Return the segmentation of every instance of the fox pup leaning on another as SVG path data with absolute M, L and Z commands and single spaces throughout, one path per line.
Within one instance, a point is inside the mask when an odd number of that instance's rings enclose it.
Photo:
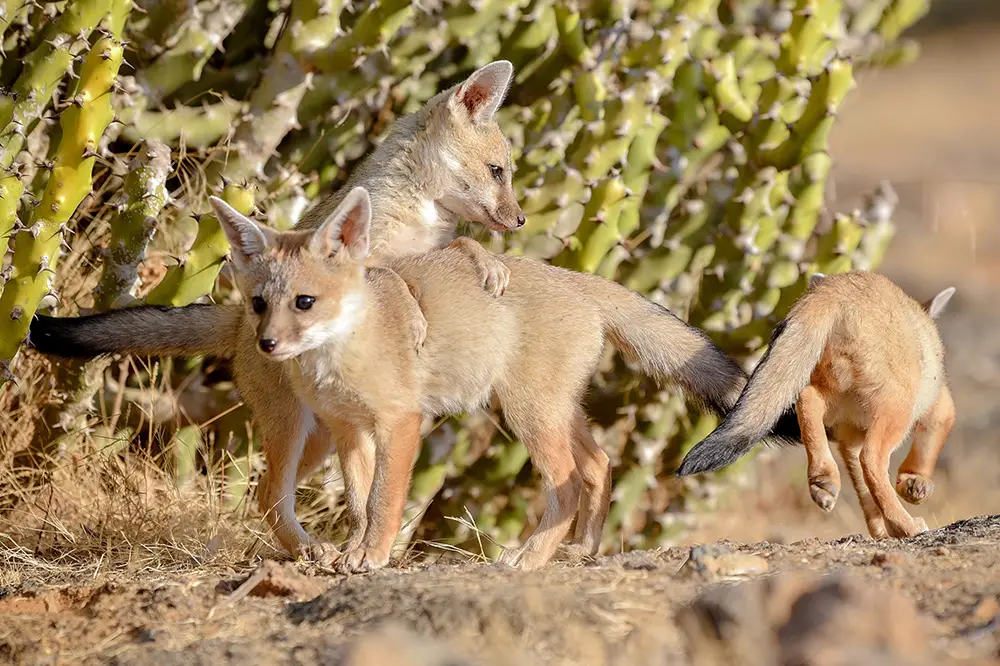
M 526 222 L 511 185 L 512 171 L 509 142 L 494 119 L 513 78 L 512 63 L 500 60 L 481 67 L 462 82 L 434 96 L 418 111 L 395 121 L 379 146 L 354 169 L 345 187 L 307 210 L 295 230 L 305 232 L 319 227 L 354 185 L 363 186 L 370 192 L 372 214 L 371 245 L 366 262 L 373 266 L 392 256 L 420 252 L 451 243 L 473 258 L 482 288 L 491 295 L 502 296 L 508 277 L 507 267 L 473 239 L 462 237 L 453 240 L 460 217 L 495 230 L 512 230 Z M 139 352 L 158 355 L 187 355 L 210 354 L 233 358 L 233 374 L 241 396 L 251 411 L 269 458 L 280 457 L 290 442 L 306 436 L 305 452 L 291 454 L 302 459 L 302 476 L 319 466 L 333 436 L 322 424 L 306 429 L 288 424 L 288 415 L 301 411 L 281 361 L 289 358 L 284 339 L 256 336 L 256 314 L 239 305 L 196 305 L 182 308 L 146 309 L 126 314 L 126 321 L 112 317 L 93 320 L 86 346 L 87 354 Z M 291 499 L 278 494 L 287 490 L 285 481 L 272 489 L 264 478 L 258 492 L 261 507 L 282 543 L 308 557 L 323 557 L 323 549 L 308 546 L 308 538 L 295 520 L 289 523 L 271 509 Z M 419 347 L 427 325 L 415 301 L 410 299 L 410 340 Z M 248 303 L 264 303 L 269 294 L 243 292 Z M 138 316 L 145 325 L 134 325 Z
M 829 447 L 827 432 L 836 441 L 863 510 L 869 532 L 875 538 L 912 536 L 928 529 L 924 519 L 911 517 L 894 493 L 889 477 L 890 456 L 911 431 L 915 431 L 911 451 L 899 469 L 895 490 L 906 500 L 917 505 L 934 491 L 931 478 L 938 456 L 954 424 L 955 410 L 945 376 L 943 345 L 935 322 L 956 290 L 950 287 L 921 305 L 884 276 L 861 270 L 830 276 L 816 275 L 805 293 L 774 332 L 770 348 L 754 372 L 733 410 L 707 438 L 691 449 L 677 472 L 682 475 L 721 469 L 749 451 L 794 401 L 807 456 L 810 491 L 814 502 L 827 512 L 833 509 L 840 490 L 840 473 Z
M 213 197 L 212 203 L 232 245 L 241 291 L 250 297 L 242 334 L 245 340 L 275 340 L 275 350 L 255 362 L 269 368 L 277 355 L 296 399 L 285 416 L 285 439 L 267 449 L 266 485 L 277 490 L 275 533 L 292 553 L 312 543 L 294 516 L 295 483 L 327 455 L 335 438 L 343 472 L 350 533 L 337 567 L 349 572 L 385 566 L 400 525 L 420 435 L 421 417 L 473 411 L 497 397 L 508 424 L 525 444 L 544 481 L 549 498 L 539 527 L 520 549 L 505 551 L 502 561 L 529 569 L 547 563 L 577 516 L 574 544 L 584 554 L 596 553 L 610 502 L 611 480 L 609 458 L 593 440 L 580 401 L 608 339 L 647 375 L 682 385 L 720 415 L 733 406 L 747 380 L 744 371 L 701 332 L 650 301 L 612 281 L 559 268 L 523 257 L 496 255 L 511 275 L 502 299 L 484 292 L 472 255 L 453 247 L 388 260 L 382 267 L 367 267 L 371 208 L 367 191 L 354 187 L 318 230 L 279 233 L 259 225 Z M 95 333 L 117 327 L 137 342 L 126 351 L 142 353 L 172 319 L 155 308 L 140 307 L 81 318 L 36 320 L 30 340 L 46 353 L 93 355 Z M 426 339 L 418 354 L 409 333 L 413 293 L 428 323 Z M 791 412 L 777 426 L 774 437 L 799 435 Z M 281 386 L 274 386 L 258 399 L 282 401 Z M 318 428 L 334 435 L 313 439 Z

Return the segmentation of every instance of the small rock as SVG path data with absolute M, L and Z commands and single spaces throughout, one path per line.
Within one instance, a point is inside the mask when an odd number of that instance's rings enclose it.
M 705 580 L 715 580 L 722 578 L 745 576 L 764 573 L 769 570 L 769 565 L 766 559 L 757 556 L 736 552 L 725 546 L 711 544 L 693 547 L 690 552 L 688 560 L 682 566 L 679 573 L 683 575 L 700 577 Z
M 985 597 L 980 602 L 975 609 L 973 613 L 974 619 L 980 623 L 987 623 L 993 620 L 1000 612 L 1000 605 L 996 597 Z
M 951 554 L 951 550 L 944 546 L 937 546 L 933 551 L 933 555 L 943 557 Z
M 248 595 L 260 597 L 276 596 L 285 597 L 291 597 L 298 600 L 305 600 L 319 595 L 322 591 L 322 587 L 319 582 L 298 572 L 292 563 L 281 564 L 271 560 L 266 560 L 235 590 L 229 596 L 230 602 L 235 602 Z
M 889 568 L 899 566 L 906 562 L 906 557 L 904 553 L 900 551 L 878 552 L 872 558 L 871 565 L 885 568 Z

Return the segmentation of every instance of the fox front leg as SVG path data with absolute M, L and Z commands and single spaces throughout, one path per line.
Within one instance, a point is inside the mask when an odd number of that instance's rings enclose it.
M 420 440 L 421 413 L 415 412 L 396 419 L 391 426 L 378 426 L 375 436 L 376 447 L 373 478 L 367 501 L 367 523 L 365 533 L 360 545 L 353 547 L 346 547 L 336 569 L 342 573 L 355 573 L 369 571 L 381 568 L 388 564 L 392 545 L 401 527 L 404 508 L 412 475 L 412 466 Z
M 419 287 L 409 283 L 405 283 L 411 296 L 410 302 L 411 306 L 410 311 L 410 328 L 414 343 L 415 350 L 419 351 L 423 346 L 426 339 L 427 327 L 427 321 L 420 307 L 420 299 L 421 293 Z
M 406 318 L 406 324 L 409 328 L 415 350 L 419 352 L 426 340 L 427 322 L 420 306 L 420 299 L 421 293 L 418 285 L 409 283 L 389 267 L 377 266 L 368 267 L 369 274 L 375 276 L 381 281 L 388 281 L 392 287 L 399 290 L 405 297 L 402 316 Z
M 468 237 L 460 236 L 453 241 L 449 246 L 462 250 L 472 258 L 481 277 L 483 288 L 493 296 L 499 296 L 504 293 L 509 282 L 510 272 L 507 266 L 494 254 L 488 251 L 478 242 Z

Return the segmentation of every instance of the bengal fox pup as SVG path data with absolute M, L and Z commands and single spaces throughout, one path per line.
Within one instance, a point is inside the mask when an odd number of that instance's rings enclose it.
M 365 188 L 353 188 L 318 230 L 279 233 L 259 225 L 213 197 L 212 204 L 232 246 L 242 294 L 248 296 L 239 349 L 254 348 L 253 341 L 274 340 L 273 350 L 235 358 L 264 380 L 253 383 L 255 403 L 266 402 L 284 416 L 284 437 L 266 442 L 267 471 L 261 481 L 261 497 L 277 538 L 291 552 L 332 559 L 343 572 L 384 567 L 401 524 L 423 417 L 474 411 L 496 397 L 511 428 L 526 446 L 548 492 L 548 502 L 539 526 L 521 548 L 505 551 L 502 562 L 530 569 L 547 563 L 577 517 L 573 541 L 579 554 L 596 554 L 610 502 L 611 474 L 609 459 L 592 438 L 580 400 L 608 339 L 647 375 L 682 385 L 720 415 L 733 406 L 747 380 L 744 371 L 701 332 L 660 307 L 614 282 L 521 257 L 492 255 L 510 271 L 507 289 L 500 299 L 483 290 L 475 258 L 460 248 L 451 247 L 387 260 L 381 267 L 366 267 L 372 208 Z M 48 353 L 92 355 L 97 335 L 115 337 L 98 344 L 135 354 L 162 347 L 194 306 L 167 311 L 141 306 L 88 317 L 38 320 L 30 333 L 33 344 Z M 294 485 L 323 461 L 335 442 L 344 476 L 349 535 L 342 554 L 309 538 L 294 513 Z M 428 325 L 423 347 L 415 349 L 410 326 L 414 293 Z M 778 423 L 774 437 L 797 437 L 797 423 L 792 415 Z
M 347 184 L 306 211 L 294 231 L 311 232 L 321 225 L 354 186 L 363 186 L 369 193 L 372 213 L 370 243 L 365 263 L 375 266 L 387 258 L 451 244 L 473 257 L 483 291 L 501 298 L 508 279 L 506 266 L 472 238 L 454 236 L 460 219 L 480 223 L 495 231 L 514 230 L 526 222 L 512 186 L 511 148 L 495 117 L 513 79 L 513 65 L 500 59 L 478 69 L 465 80 L 435 95 L 419 110 L 394 121 L 381 144 L 353 170 Z M 136 352 L 158 355 L 214 355 L 231 358 L 234 377 L 270 458 L 278 457 L 300 433 L 287 422 L 299 410 L 289 378 L 285 376 L 286 339 L 256 336 L 257 315 L 250 306 L 261 302 L 244 291 L 248 307 L 209 304 L 180 308 L 141 308 L 90 320 L 75 343 L 57 339 L 60 334 L 74 334 L 62 327 L 63 320 L 52 322 L 41 316 L 34 320 L 29 337 L 57 353 L 87 355 Z M 314 558 L 324 556 L 322 544 L 313 548 L 296 521 L 286 522 L 276 519 L 278 538 L 292 549 Z M 271 509 L 289 500 L 278 495 L 288 490 L 286 482 L 268 485 L 266 477 L 258 492 L 267 517 L 274 518 Z M 419 348 L 427 325 L 415 301 L 411 299 L 407 339 Z M 321 423 L 308 430 L 309 453 L 333 437 Z M 322 460 L 305 456 L 303 470 L 315 468 Z M 236 250 L 231 257 L 239 272 L 244 259 Z
M 677 472 L 684 475 L 720 469 L 748 452 L 794 401 L 807 456 L 810 493 L 815 503 L 827 512 L 833 509 L 840 490 L 840 473 L 829 447 L 828 434 L 837 444 L 863 510 L 869 532 L 873 538 L 909 537 L 928 529 L 924 519 L 911 517 L 894 493 L 889 477 L 890 455 L 913 430 L 912 449 L 899 469 L 895 490 L 912 504 L 920 503 L 934 491 L 932 476 L 938 456 L 955 422 L 955 411 L 945 375 L 943 346 L 935 322 L 956 290 L 947 288 L 929 301 L 919 304 L 885 276 L 861 270 L 830 276 L 816 275 L 805 293 L 774 332 L 770 346 L 733 409 L 707 438 L 691 449 Z

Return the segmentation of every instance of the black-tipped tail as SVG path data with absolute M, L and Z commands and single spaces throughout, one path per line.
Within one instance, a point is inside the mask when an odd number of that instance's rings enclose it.
M 801 434 L 796 414 L 793 408 L 785 412 L 769 433 L 761 440 L 735 432 L 731 429 L 721 426 L 692 448 L 685 457 L 678 468 L 676 474 L 682 476 L 715 471 L 725 467 L 747 454 L 759 443 L 767 445 L 792 446 L 801 445 Z
M 91 358 L 107 354 L 118 353 L 161 355 L 179 355 L 214 354 L 225 357 L 231 352 L 239 310 L 229 306 L 195 304 L 182 307 L 139 306 L 79 317 L 67 318 L 38 315 L 33 319 L 29 329 L 28 344 L 42 353 L 69 358 Z

